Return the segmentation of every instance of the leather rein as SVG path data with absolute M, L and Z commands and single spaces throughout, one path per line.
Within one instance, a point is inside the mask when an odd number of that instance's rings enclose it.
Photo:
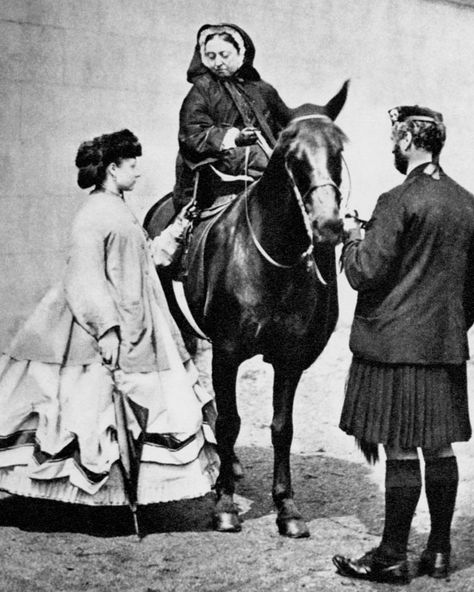
M 298 260 L 292 264 L 286 264 L 280 263 L 270 256 L 261 244 L 256 235 L 251 223 L 248 206 L 248 183 L 245 181 L 245 207 L 246 219 L 252 240 L 255 246 L 260 253 L 269 263 L 278 268 L 283 269 L 292 269 L 299 265 L 307 258 L 308 269 L 314 263 L 316 274 L 318 279 L 323 285 L 327 285 L 319 269 L 315 260 L 311 257 L 314 251 L 314 241 L 311 223 L 304 204 L 306 199 L 309 194 L 324 186 L 333 186 L 339 194 L 341 190 L 330 177 L 320 179 L 317 184 L 311 185 L 307 191 L 302 196 L 299 190 L 296 183 L 291 169 L 285 164 L 286 169 L 294 195 L 301 211 L 309 241 L 309 246 L 303 253 L 299 255 Z M 270 157 L 272 152 L 260 131 L 256 131 L 257 142 L 268 157 Z M 291 120 L 293 122 L 311 119 L 321 119 L 330 120 L 330 118 L 324 115 L 315 114 L 313 115 L 302 116 Z M 247 171 L 248 165 L 249 150 L 247 147 L 245 161 L 245 171 Z M 349 174 L 348 166 L 343 158 L 344 164 Z

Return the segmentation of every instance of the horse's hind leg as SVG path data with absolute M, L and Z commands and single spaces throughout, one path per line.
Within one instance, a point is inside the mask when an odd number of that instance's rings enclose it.
M 235 474 L 240 466 L 234 452 L 234 446 L 240 430 L 240 418 L 238 414 L 236 398 L 236 382 L 238 367 L 238 363 L 223 352 L 214 347 L 212 365 L 213 388 L 215 392 L 217 409 L 216 430 L 217 449 L 220 459 L 220 470 L 216 485 L 216 492 L 217 500 L 214 512 L 214 525 L 217 530 L 223 532 L 237 532 L 241 530 L 237 507 L 234 503 L 233 496 L 235 489 Z
M 309 530 L 294 502 L 291 482 L 290 453 L 293 434 L 293 423 L 292 416 L 295 391 L 302 373 L 280 369 L 275 364 L 273 398 L 272 442 L 274 449 L 274 458 L 273 499 L 277 509 L 277 524 L 280 534 L 293 538 L 300 538 L 309 536 Z

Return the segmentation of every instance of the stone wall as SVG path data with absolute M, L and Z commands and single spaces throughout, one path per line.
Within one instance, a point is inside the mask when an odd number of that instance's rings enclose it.
M 387 108 L 408 102 L 426 104 L 447 114 L 448 141 L 443 160 L 446 169 L 468 188 L 474 188 L 472 158 L 474 86 L 472 60 L 474 53 L 474 10 L 464 4 L 426 0 L 220 0 L 0 0 L 0 208 L 0 342 L 1 346 L 51 283 L 61 276 L 70 221 L 81 201 L 81 191 L 76 187 L 75 153 L 80 142 L 95 135 L 127 127 L 136 133 L 143 143 L 142 178 L 130 202 L 140 215 L 173 185 L 178 109 L 188 87 L 184 76 L 192 53 L 197 27 L 206 22 L 235 21 L 249 32 L 257 46 L 256 66 L 291 107 L 306 101 L 325 103 L 348 77 L 352 82 L 349 98 L 339 122 L 350 138 L 346 153 L 353 181 L 352 204 L 368 216 L 379 193 L 402 179 L 392 168 Z M 349 318 L 354 297 L 341 280 L 342 320 Z

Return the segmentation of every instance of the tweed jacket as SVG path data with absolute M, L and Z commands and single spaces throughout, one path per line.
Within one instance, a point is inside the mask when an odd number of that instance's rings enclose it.
M 460 364 L 469 357 L 467 331 L 474 319 L 474 196 L 456 183 L 440 169 L 439 178 L 426 174 L 427 165 L 421 165 L 412 171 L 401 185 L 380 196 L 363 239 L 354 231 L 346 238 L 341 259 L 350 285 L 359 292 L 350 339 L 350 347 L 354 355 L 366 360 L 392 364 Z
M 6 353 L 16 359 L 25 359 L 67 365 L 84 365 L 101 361 L 98 349 L 98 339 L 111 328 L 117 327 L 121 338 L 119 358 L 120 367 L 126 372 L 144 372 L 169 369 L 169 362 L 160 338 L 160 327 L 156 312 L 157 307 L 170 325 L 183 360 L 189 358 L 168 309 L 152 261 L 144 231 L 120 197 L 101 193 L 90 195 L 73 222 L 66 271 L 63 280 L 48 292 L 13 341 Z

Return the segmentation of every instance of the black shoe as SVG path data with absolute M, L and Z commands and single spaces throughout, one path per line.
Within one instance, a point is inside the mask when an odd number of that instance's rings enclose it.
M 405 584 L 409 582 L 409 574 L 407 560 L 402 560 L 394 563 L 383 557 L 377 553 L 378 549 L 376 547 L 358 559 L 352 559 L 337 555 L 332 558 L 333 562 L 336 567 L 339 574 L 344 576 L 378 582 Z
M 450 569 L 450 552 L 437 552 L 426 549 L 421 554 L 418 570 L 419 575 L 424 575 L 426 574 L 434 578 L 444 578 L 448 577 Z

